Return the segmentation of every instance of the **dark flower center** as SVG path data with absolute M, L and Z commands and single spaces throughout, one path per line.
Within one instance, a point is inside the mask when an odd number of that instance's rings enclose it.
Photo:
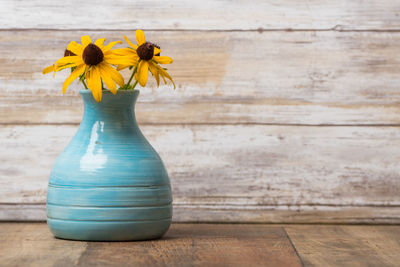
M 104 58 L 104 55 L 102 51 L 99 47 L 92 43 L 88 44 L 90 45 L 87 45 L 83 52 L 82 57 L 86 65 L 96 65 L 102 62 Z
M 64 53 L 64 57 L 71 56 L 76 56 L 76 54 L 75 54 L 69 50 L 67 48 Z
M 149 60 L 153 58 L 154 48 L 154 44 L 150 43 L 151 42 L 146 42 L 138 47 L 136 51 L 141 60 Z

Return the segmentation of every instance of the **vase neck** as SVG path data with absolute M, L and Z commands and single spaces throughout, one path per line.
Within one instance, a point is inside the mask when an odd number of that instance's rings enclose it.
M 91 124 L 97 122 L 102 122 L 102 124 L 117 126 L 114 124 L 136 124 L 136 120 L 134 110 L 135 105 L 139 92 L 138 90 L 130 91 L 117 91 L 117 94 L 115 95 L 108 91 L 103 91 L 103 96 L 101 102 L 96 102 L 93 97 L 90 91 L 86 90 L 82 90 L 80 93 L 84 102 L 84 114 L 83 118 L 82 123 L 87 123 Z

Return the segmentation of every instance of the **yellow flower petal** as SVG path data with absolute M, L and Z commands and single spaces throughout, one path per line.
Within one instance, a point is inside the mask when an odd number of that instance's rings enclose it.
M 141 61 L 140 62 L 138 68 L 138 79 L 139 83 L 143 88 L 146 84 L 148 79 L 148 69 L 149 65 L 148 61 L 143 60 Z
M 131 57 L 122 56 L 112 55 L 106 55 L 103 60 L 110 64 L 118 65 L 120 64 L 132 66 L 137 64 L 137 60 Z
M 124 85 L 124 80 L 121 74 L 116 70 L 112 67 L 106 63 L 102 63 L 102 68 L 104 68 L 106 72 L 110 74 L 112 79 L 121 87 Z
M 88 73 L 89 74 L 87 78 L 86 76 L 87 82 L 87 84 L 89 88 L 92 92 L 92 94 L 94 98 L 97 102 L 100 102 L 102 98 L 102 86 L 100 74 L 97 66 L 92 66 Z
M 159 67 L 158 69 L 161 76 L 163 77 L 165 83 L 165 81 L 164 77 L 167 77 L 173 84 L 174 85 L 174 89 L 176 89 L 176 86 L 172 78 L 163 68 Z
M 161 53 L 161 49 L 158 48 L 154 46 L 154 50 L 153 54 L 154 56 Z
M 113 41 L 115 42 L 111 42 L 105 46 L 101 48 L 102 52 L 105 53 L 111 49 L 111 48 L 117 44 L 122 44 L 122 41 Z
M 57 72 L 64 69 L 69 68 L 76 67 L 76 66 L 84 64 L 83 60 L 80 62 L 67 64 L 61 65 L 57 65 L 56 64 L 55 69 L 54 71 Z
M 53 65 L 49 66 L 43 69 L 42 73 L 45 74 L 55 71 L 55 67 L 56 66 Z
M 130 66 L 128 65 L 118 65 L 117 67 L 117 71 L 120 71 Z
M 85 78 L 87 79 L 90 74 L 89 71 L 90 66 L 89 65 L 85 65 Z
M 82 56 L 83 51 L 83 47 L 79 44 L 74 41 L 72 41 L 72 43 L 71 41 L 67 47 L 67 51 L 68 50 L 72 52 L 78 56 Z
M 87 45 L 91 43 L 92 43 L 92 42 L 89 36 L 87 35 L 83 36 L 82 35 L 81 40 L 83 48 L 86 48 Z
M 84 72 L 86 66 L 82 65 L 78 67 L 77 67 L 65 81 L 63 85 L 62 90 L 63 94 L 65 94 L 67 87 L 77 78 Z
M 135 33 L 136 38 L 138 46 L 139 46 L 146 42 L 145 40 L 145 36 L 143 31 L 141 30 L 137 30 Z
M 119 48 L 112 50 L 112 54 L 116 55 L 131 56 L 136 56 L 137 58 L 137 55 L 136 51 L 130 48 Z
M 100 64 L 98 68 L 99 68 L 102 81 L 106 84 L 107 88 L 115 95 L 117 93 L 117 89 L 115 83 L 112 79 L 111 74 L 107 72 L 107 69 L 103 67 L 104 65 L 105 64 Z
M 128 44 L 134 49 L 137 49 L 138 47 L 138 46 L 133 44 L 126 36 L 123 36 L 123 37 Z
M 164 82 L 164 84 L 167 84 L 167 82 L 165 78 L 165 76 L 161 75 L 162 78 Z
M 172 58 L 171 58 L 167 56 L 154 56 L 153 58 L 157 63 L 162 64 L 171 64 L 173 62 Z
M 153 64 L 155 68 L 156 66 L 158 73 L 161 77 L 166 85 L 167 83 L 167 82 L 165 78 L 166 77 L 161 74 L 162 73 L 162 69 L 160 65 L 156 64 Z
M 56 61 L 56 65 L 62 65 L 67 64 L 80 62 L 82 59 L 82 57 L 78 56 L 65 56 L 67 57 L 60 58 L 60 59 Z
M 97 39 L 94 44 L 100 48 L 104 47 L 103 46 L 103 44 L 106 39 L 104 38 L 99 38 L 101 39 Z
M 150 62 L 149 67 L 150 72 L 152 73 L 155 78 L 157 82 L 157 87 L 159 87 L 160 81 L 159 73 L 157 68 L 153 62 Z

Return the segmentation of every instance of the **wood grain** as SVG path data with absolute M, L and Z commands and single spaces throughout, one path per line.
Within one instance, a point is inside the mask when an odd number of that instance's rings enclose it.
M 400 226 L 360 226 L 338 225 L 296 225 L 214 224 L 174 224 L 164 238 L 159 240 L 138 242 L 90 242 L 68 241 L 53 238 L 45 223 L 0 223 L 0 257 L 1 265 L 8 266 L 100 266 L 398 266 L 400 245 Z
M 296 213 L 298 209 L 306 214 L 320 214 L 326 211 L 332 211 L 328 216 L 332 221 L 365 222 L 366 214 L 372 217 L 369 222 L 380 219 L 392 223 L 399 220 L 400 185 L 398 161 L 399 157 L 400 133 L 397 127 L 325 127 L 249 125 L 224 126 L 210 125 L 177 125 L 155 126 L 148 125 L 141 127 L 144 133 L 162 157 L 170 174 L 174 197 L 174 204 L 194 210 L 205 208 L 210 216 L 201 217 L 201 212 L 188 213 L 178 212 L 175 219 L 180 221 L 189 220 L 203 221 L 222 220 L 244 220 L 245 215 L 253 213 L 250 217 L 257 221 L 269 222 L 284 218 L 283 222 L 296 221 L 304 221 L 304 217 L 271 217 L 269 210 L 281 210 Z M 6 204 L 23 203 L 44 204 L 46 188 L 51 167 L 56 157 L 66 145 L 75 132 L 77 127 L 72 125 L 45 125 L 21 126 L 3 126 L 0 130 L 0 139 L 4 148 L 0 154 L 0 203 Z M 360 208 L 360 212 L 354 212 L 355 208 L 346 213 L 348 206 Z M 381 211 L 374 216 L 373 212 L 382 209 L 387 212 L 386 217 Z M 229 218 L 234 211 L 244 214 Z M 229 210 L 220 216 L 216 213 L 225 209 Z M 391 213 L 386 207 L 394 207 Z M 341 210 L 344 214 L 338 215 Z M 311 218 L 314 222 L 316 217 Z
M 24 29 L 29 28 L 54 29 L 134 29 L 138 28 L 151 29 L 186 30 L 190 29 L 205 30 L 252 30 L 275 29 L 364 30 L 398 29 L 400 25 L 399 13 L 400 7 L 396 1 L 384 0 L 364 1 L 360 0 L 348 1 L 344 0 L 332 1 L 313 0 L 309 1 L 297 1 L 293 0 L 273 1 L 254 0 L 250 2 L 244 0 L 232 1 L 225 0 L 219 1 L 206 0 L 199 2 L 187 0 L 179 0 L 171 2 L 145 0 L 140 2 L 125 0 L 96 2 L 92 1 L 81 2 L 77 0 L 61 2 L 48 0 L 37 0 L 25 2 L 8 0 L 2 0 L 0 11 L 0 24 L 2 29 Z
M 266 33 L 250 32 L 154 32 L 147 32 L 150 39 L 157 40 L 167 54 L 176 60 L 168 67 L 179 88 L 174 92 L 169 85 L 156 89 L 153 82 L 149 88 L 142 88 L 137 109 L 141 123 L 210 123 L 214 124 L 235 123 L 302 124 L 318 125 L 323 124 L 358 124 L 400 125 L 400 101 L 398 71 L 400 63 L 396 55 L 400 54 L 400 33 L 354 32 L 270 32 Z M 78 40 L 81 35 L 88 33 L 93 37 L 107 36 L 113 41 L 125 34 L 132 37 L 134 32 L 128 31 L 107 32 L 47 31 L 0 31 L 0 118 L 0 123 L 80 123 L 82 107 L 78 92 L 80 87 L 76 84 L 69 88 L 67 96 L 61 97 L 61 87 L 67 73 L 58 73 L 55 79 L 41 74 L 41 69 L 60 57 L 69 40 Z M 257 49 L 248 49 L 249 45 Z
M 32 224 L 12 224 L 6 223 L 0 225 L 0 257 L 1 261 L 0 265 L 5 266 L 63 266 L 71 266 L 78 261 L 80 256 L 87 249 L 87 243 L 83 242 L 72 242 L 57 240 L 51 234 L 46 224 L 40 224 L 36 223 Z
M 126 35 L 133 39 L 134 29 L 145 29 L 147 38 L 160 44 L 164 54 L 173 57 L 175 61 L 168 69 L 178 86 L 175 92 L 168 86 L 155 87 L 153 82 L 141 90 L 137 111 L 137 116 L 145 133 L 163 157 L 172 178 L 176 221 L 284 222 L 365 223 L 398 223 L 400 216 L 399 142 L 400 110 L 399 78 L 400 31 L 400 5 L 395 1 L 386 0 L 378 1 L 295 1 L 229 0 L 195 2 L 187 0 L 169 2 L 144 0 L 140 2 L 121 0 L 109 2 L 81 1 L 20 1 L 2 0 L 0 4 L 0 148 L 0 220 L 44 220 L 44 205 L 47 181 L 52 163 L 72 136 L 81 119 L 82 107 L 77 84 L 72 85 L 65 96 L 61 96 L 61 85 L 67 74 L 62 72 L 52 79 L 51 75 L 43 76 L 41 70 L 61 56 L 68 42 L 88 33 L 92 38 L 107 37 L 111 42 Z
M 285 227 L 305 266 L 398 266 L 400 259 L 400 242 L 400 230 L 399 226 L 350 226 L 344 225 L 340 226 L 302 225 L 291 225 Z
M 54 239 L 45 224 L 2 224 L 0 226 L 0 256 L 1 264 L 7 266 L 19 266 L 28 264 L 32 266 L 129 266 L 261 266 L 301 266 L 301 262 L 289 240 L 285 230 L 279 226 L 257 225 L 250 225 L 180 224 L 173 225 L 164 238 L 160 240 L 137 242 L 82 242 Z

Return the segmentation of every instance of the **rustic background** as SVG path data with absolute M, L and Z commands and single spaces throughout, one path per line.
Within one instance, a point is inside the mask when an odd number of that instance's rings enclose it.
M 149 1 L 53 1 L 49 0 L 15 1 L 0 0 L 0 220 L 45 220 L 46 185 L 53 162 L 75 133 L 82 115 L 82 105 L 76 84 L 70 88 L 66 96 L 61 96 L 61 86 L 68 73 L 58 73 L 55 79 L 41 74 L 41 69 L 60 57 L 69 40 L 79 40 L 81 35 L 88 34 L 93 38 L 108 37 L 108 41 L 120 39 L 123 34 L 133 39 L 136 28 L 143 28 L 147 38 L 161 45 L 164 55 L 169 55 L 176 61 L 168 69 L 178 85 L 175 92 L 168 86 L 142 88 L 137 109 L 137 116 L 143 132 L 163 158 L 170 175 L 174 194 L 174 221 L 247 222 L 400 223 L 400 2 L 391 0 L 361 1 L 282 0 L 276 1 L 257 0 Z

